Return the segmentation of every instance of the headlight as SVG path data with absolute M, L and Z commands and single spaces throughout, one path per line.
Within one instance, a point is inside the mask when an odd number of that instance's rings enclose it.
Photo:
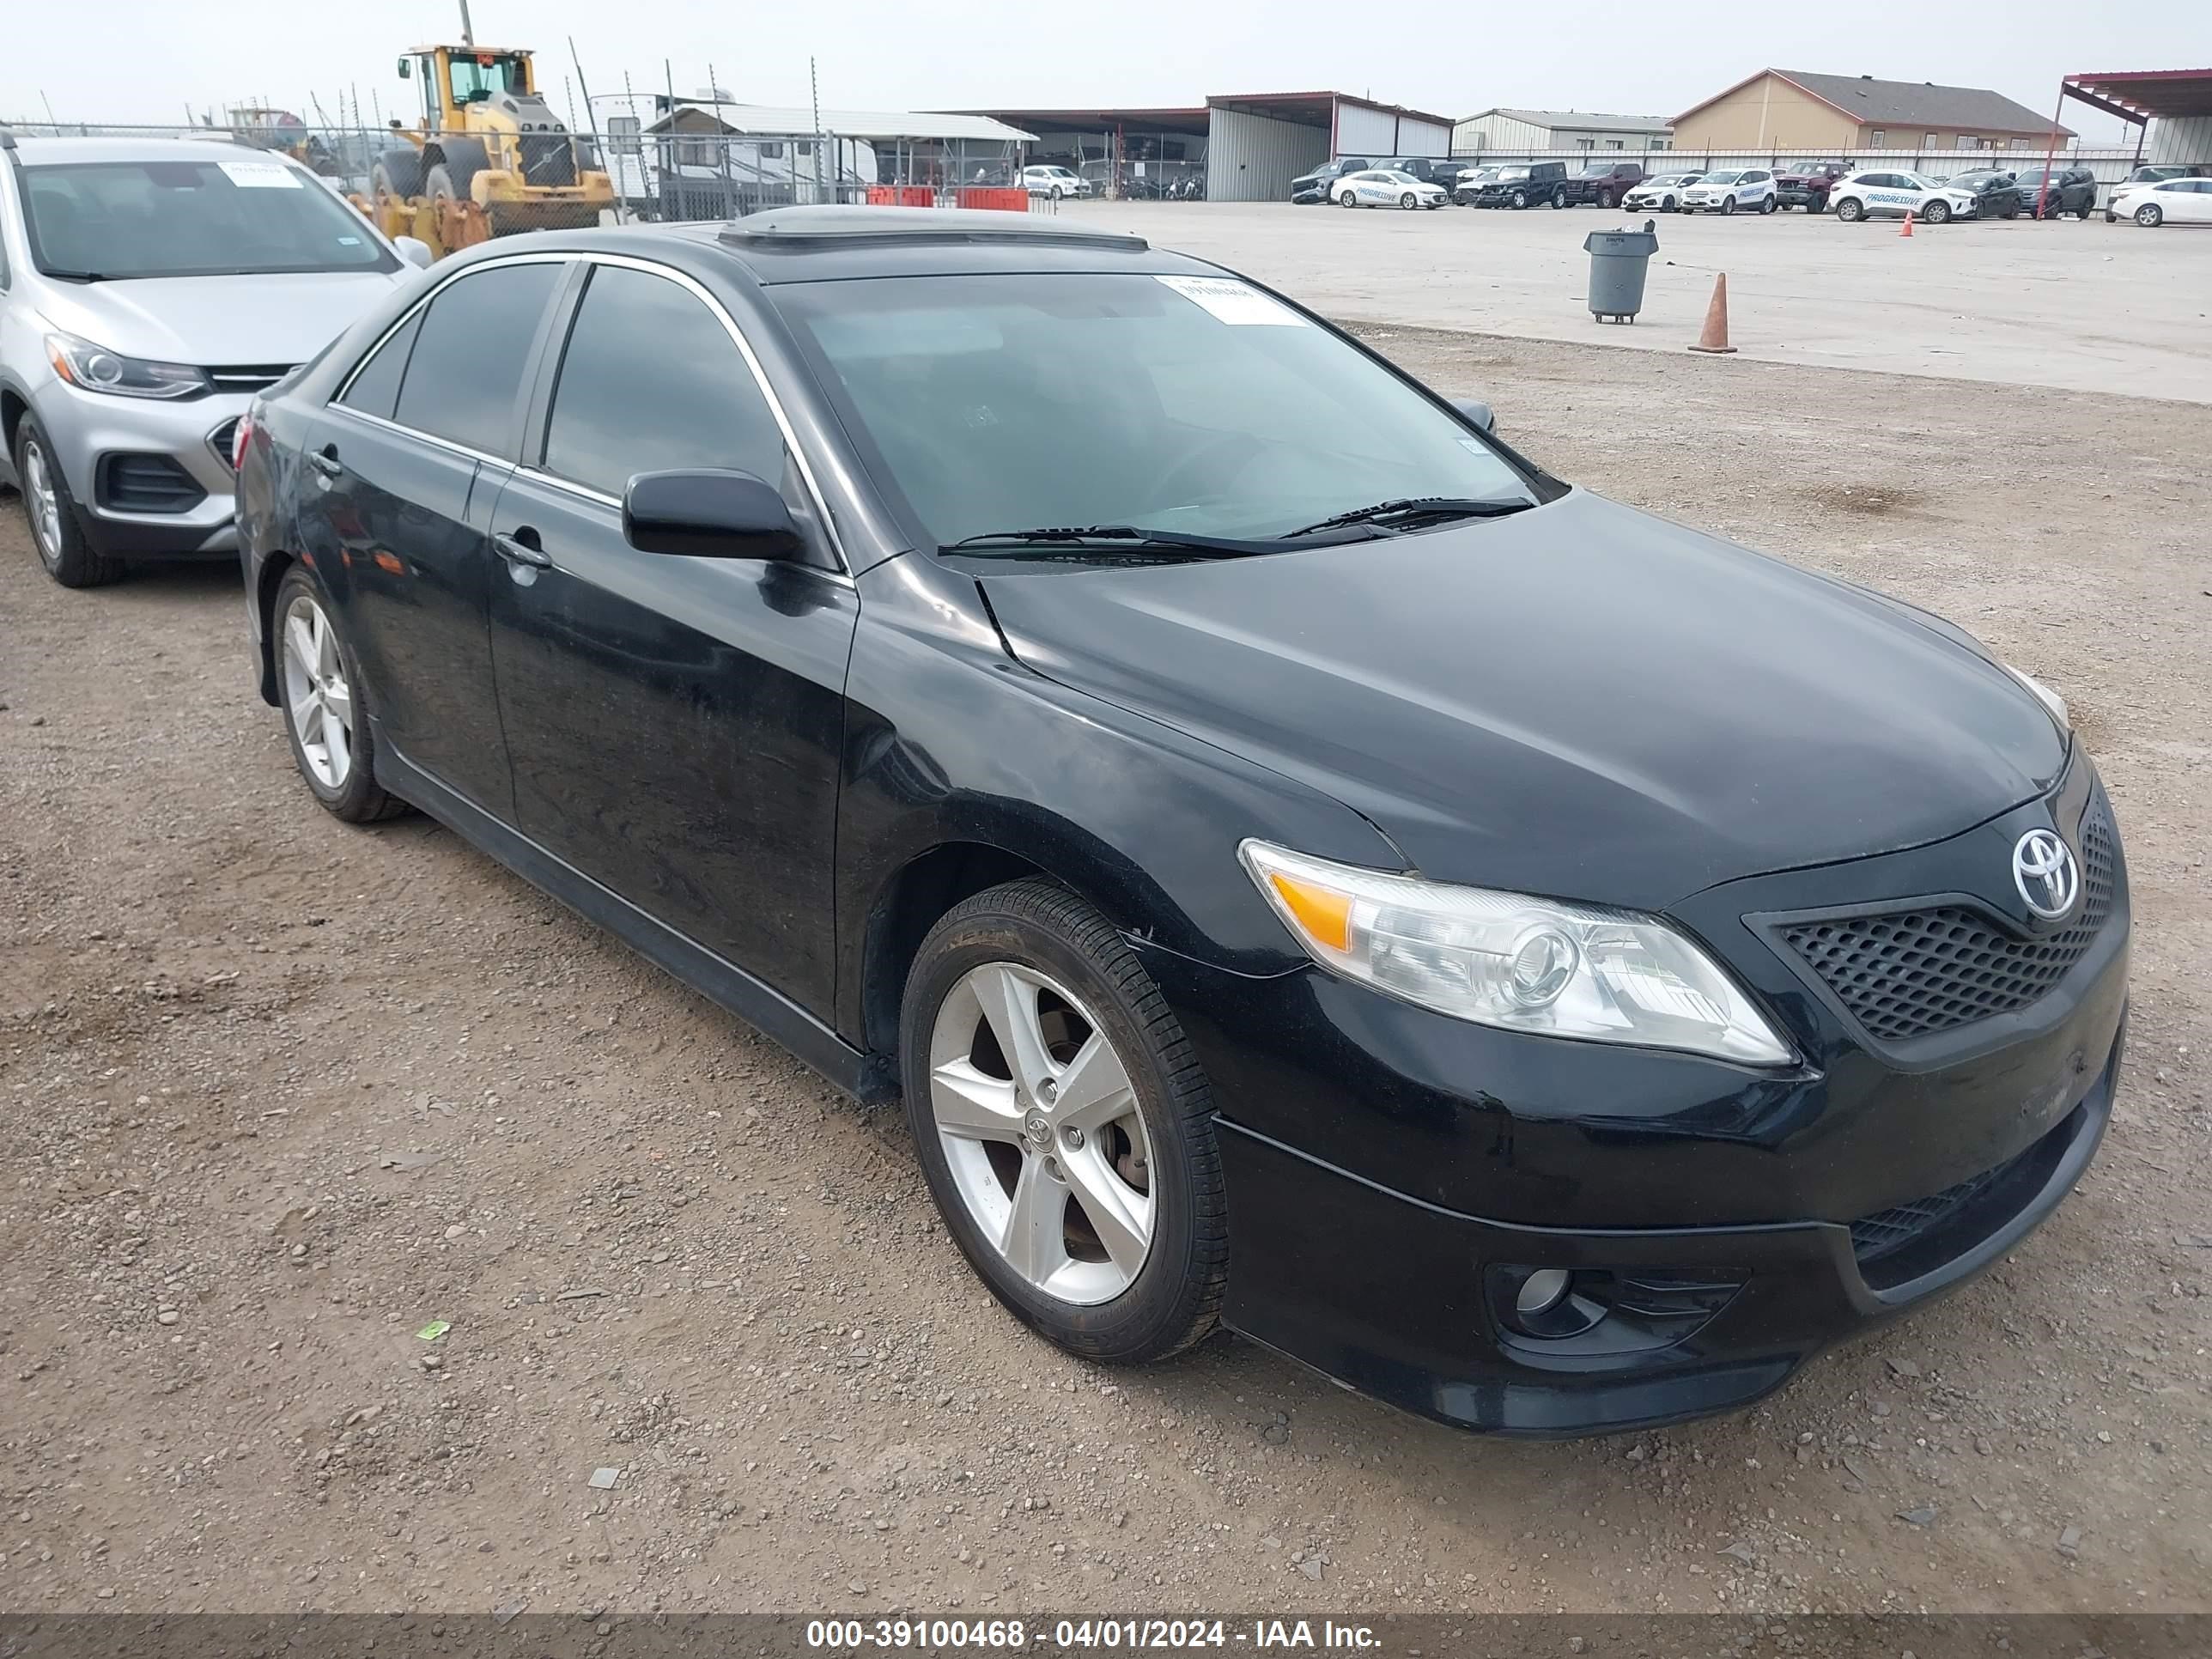
M 203 370 L 196 367 L 126 357 L 66 332 L 54 331 L 45 336 L 50 364 L 63 380 L 88 392 L 160 399 L 192 397 L 211 389 L 211 383 Z
M 1692 1051 L 1753 1065 L 1787 1064 L 1793 1054 L 1726 973 L 1690 939 L 1656 918 L 1468 887 L 1337 864 L 1247 839 L 1239 854 L 1263 895 L 1317 963 L 1340 975 L 1450 1016 L 1516 1031 Z
M 2063 732 L 2070 733 L 2070 715 L 2067 703 L 2058 694 L 2031 676 L 2008 664 L 2000 663 L 2002 667 L 2033 694 L 2056 721 Z

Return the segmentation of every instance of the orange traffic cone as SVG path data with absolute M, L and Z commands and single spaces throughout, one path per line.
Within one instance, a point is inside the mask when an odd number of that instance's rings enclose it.
M 1913 234 L 1914 210 L 1908 208 L 1899 234 L 1902 238 L 1911 238 Z
M 1699 341 L 1688 349 L 1693 351 L 1717 355 L 1734 353 L 1736 349 L 1729 341 L 1728 307 L 1725 275 L 1718 273 Z

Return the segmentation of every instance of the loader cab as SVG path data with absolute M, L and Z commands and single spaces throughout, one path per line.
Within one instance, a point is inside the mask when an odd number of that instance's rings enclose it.
M 418 47 L 398 61 L 399 76 L 419 80 L 427 131 L 463 130 L 468 125 L 467 111 L 471 106 L 488 102 L 502 94 L 532 96 L 536 92 L 529 52 L 444 46 Z

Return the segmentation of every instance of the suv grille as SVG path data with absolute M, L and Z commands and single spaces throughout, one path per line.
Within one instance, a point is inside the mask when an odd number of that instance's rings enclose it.
M 274 386 L 293 370 L 294 365 L 215 366 L 205 370 L 218 392 L 258 392 Z
M 1873 1038 L 1892 1043 L 1943 1031 L 2027 1006 L 2047 993 L 2086 952 L 2110 915 L 2114 894 L 2113 836 L 2100 798 L 2091 805 L 2079 826 L 2084 894 L 2077 919 L 2063 931 L 2039 938 L 2018 938 L 1978 911 L 1956 906 L 1905 910 L 1788 927 L 1783 935 Z
M 188 511 L 204 501 L 206 492 L 174 458 L 164 454 L 119 453 L 101 456 L 95 475 L 96 492 L 101 505 L 118 511 L 146 514 L 173 514 Z

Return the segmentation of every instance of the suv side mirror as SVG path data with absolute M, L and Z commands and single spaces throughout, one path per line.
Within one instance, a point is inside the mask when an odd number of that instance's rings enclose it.
M 640 552 L 715 558 L 750 558 L 776 561 L 799 559 L 805 550 L 805 538 L 779 490 L 756 476 L 737 470 L 693 469 L 641 473 L 631 478 L 622 501 L 624 539 Z
M 1452 406 L 1471 424 L 1486 432 L 1494 432 L 1494 413 L 1488 402 L 1469 398 L 1452 398 Z

